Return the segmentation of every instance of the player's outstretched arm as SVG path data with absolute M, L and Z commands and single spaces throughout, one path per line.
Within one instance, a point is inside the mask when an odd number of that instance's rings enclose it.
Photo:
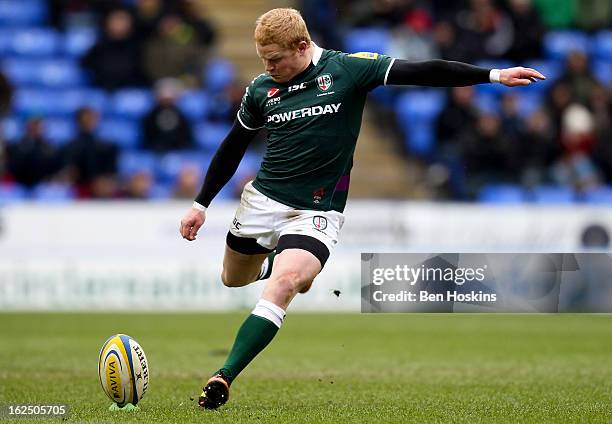
M 259 130 L 249 130 L 244 128 L 236 119 L 230 131 L 218 149 L 213 158 L 206 174 L 203 185 L 191 208 L 186 213 L 180 224 L 180 235 L 187 240 L 191 241 L 195 240 L 198 231 L 204 223 L 206 216 L 206 209 L 210 204 L 212 200 L 235 173 L 241 160 L 243 158 L 248 146 Z
M 534 69 L 519 67 L 498 70 L 480 67 L 461 62 L 440 60 L 418 62 L 396 59 L 392 65 L 387 78 L 387 85 L 413 85 L 437 87 L 444 87 L 465 86 L 483 83 L 498 82 L 508 86 L 524 86 L 536 81 L 545 79 L 544 75 Z

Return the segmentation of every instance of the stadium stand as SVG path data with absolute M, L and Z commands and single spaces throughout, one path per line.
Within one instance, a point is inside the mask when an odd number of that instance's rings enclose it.
M 153 178 L 150 195 L 158 200 L 172 195 L 171 180 L 179 173 L 181 166 L 197 165 L 205 166 L 229 128 L 236 103 L 228 94 L 236 84 L 238 73 L 234 63 L 223 58 L 212 57 L 200 72 L 201 78 L 191 83 L 177 100 L 177 106 L 191 124 L 198 153 L 172 152 L 165 154 L 154 154 L 143 149 L 141 120 L 155 105 L 155 93 L 146 85 L 106 91 L 92 85 L 91 75 L 81 66 L 81 58 L 101 39 L 103 31 L 95 25 L 96 19 L 68 21 L 62 25 L 52 24 L 48 2 L 41 0 L 0 0 L 0 69 L 14 88 L 11 112 L 2 117 L 0 134 L 5 144 L 17 143 L 24 134 L 25 122 L 34 115 L 43 119 L 44 136 L 49 143 L 60 148 L 76 137 L 75 113 L 83 107 L 91 107 L 101 115 L 96 136 L 120 148 L 118 178 L 124 182 L 138 170 L 149 172 Z M 563 112 L 571 103 L 572 94 L 586 85 L 601 84 L 606 92 L 608 106 L 598 106 L 582 91 L 580 96 L 589 113 L 592 127 L 593 147 L 585 154 L 593 158 L 595 183 L 587 187 L 559 188 L 550 168 L 540 169 L 541 178 L 533 185 L 523 168 L 502 181 L 490 180 L 471 198 L 461 186 L 465 175 L 471 172 L 461 161 L 461 140 L 452 140 L 460 154 L 448 162 L 444 157 L 443 147 L 436 136 L 436 123 L 450 96 L 442 90 L 417 88 L 397 90 L 385 88 L 375 90 L 371 97 L 382 110 L 393 116 L 407 160 L 421 164 L 424 169 L 432 165 L 447 167 L 452 180 L 446 184 L 457 188 L 450 192 L 451 199 L 490 202 L 576 202 L 599 203 L 612 200 L 608 195 L 612 182 L 603 176 L 610 173 L 600 165 L 612 160 L 602 155 L 601 143 L 610 141 L 610 91 L 612 87 L 612 31 L 607 28 L 591 30 L 577 29 L 568 24 L 573 18 L 568 15 L 558 22 L 542 15 L 542 21 L 550 27 L 541 38 L 541 55 L 514 63 L 501 53 L 495 57 L 465 58 L 482 66 L 499 67 L 521 65 L 538 69 L 549 77 L 546 81 L 510 91 L 501 85 L 489 84 L 476 86 L 472 104 L 479 113 L 499 116 L 505 126 L 502 98 L 509 91 L 517 99 L 521 127 L 526 125 L 532 115 L 544 109 L 552 122 L 551 137 L 566 149 L 562 128 Z M 348 52 L 369 51 L 391 54 L 397 38 L 412 33 L 433 40 L 441 58 L 458 53 L 464 30 L 451 17 L 438 15 L 440 9 L 416 4 L 357 27 L 340 23 L 327 30 L 326 38 L 341 40 L 341 48 Z M 17 185 L 6 171 L 0 177 L 2 202 L 31 199 L 60 201 L 82 196 L 79 190 L 61 190 L 50 181 L 50 188 L 29 191 Z M 574 75 L 566 68 L 568 59 L 576 50 L 587 55 L 588 69 L 583 75 Z M 261 154 L 249 153 L 232 184 L 255 172 L 261 158 Z M 455 33 L 448 39 L 444 39 L 439 24 L 446 24 Z M 511 15 L 512 11 L 502 0 L 500 13 Z M 221 194 L 227 197 L 237 190 L 231 185 Z M 542 14 L 546 7 L 535 1 L 534 7 Z M 464 10 L 456 4 L 451 11 L 456 16 Z M 122 1 L 124 6 L 133 7 L 134 1 Z M 523 142 L 520 136 L 514 142 L 519 146 Z

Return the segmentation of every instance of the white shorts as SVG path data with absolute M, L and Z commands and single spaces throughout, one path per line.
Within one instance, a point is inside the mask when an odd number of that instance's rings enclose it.
M 337 242 L 339 232 L 344 222 L 344 215 L 337 211 L 300 210 L 283 204 L 266 196 L 253 187 L 252 181 L 245 185 L 241 198 L 240 205 L 237 210 L 230 229 L 231 234 L 237 237 L 254 239 L 261 246 L 270 250 L 275 249 L 281 236 L 288 235 L 303 235 L 312 237 L 325 245 L 330 253 Z

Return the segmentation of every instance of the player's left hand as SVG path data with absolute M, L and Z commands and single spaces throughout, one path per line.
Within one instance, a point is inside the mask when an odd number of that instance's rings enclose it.
M 206 212 L 192 207 L 188 211 L 184 217 L 181 221 L 180 226 L 180 233 L 183 238 L 189 241 L 194 241 L 199 230 L 204 223 L 206 218 Z
M 526 86 L 538 80 L 543 80 L 547 78 L 535 69 L 530 68 L 518 67 L 513 68 L 501 69 L 500 72 L 500 83 L 504 85 L 509 87 L 520 86 Z

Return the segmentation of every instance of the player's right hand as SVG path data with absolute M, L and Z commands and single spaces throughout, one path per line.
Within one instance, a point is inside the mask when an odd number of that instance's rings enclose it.
M 192 207 L 188 211 L 184 217 L 181 221 L 180 226 L 180 233 L 183 238 L 189 241 L 195 240 L 198 231 L 205 221 L 206 217 L 206 212 Z

